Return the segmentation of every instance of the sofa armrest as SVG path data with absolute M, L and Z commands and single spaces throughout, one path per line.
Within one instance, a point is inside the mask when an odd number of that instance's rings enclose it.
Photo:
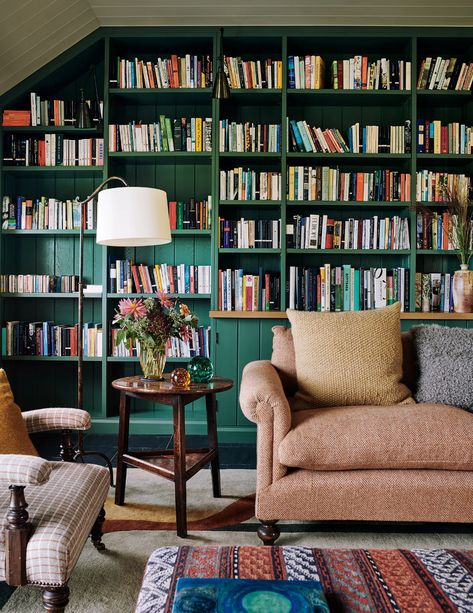
M 270 361 L 254 361 L 246 365 L 243 371 L 240 389 L 240 405 L 246 417 L 257 424 L 257 492 L 264 488 L 268 487 L 275 481 L 283 477 L 288 469 L 278 461 L 278 446 L 291 428 L 291 410 L 283 389 L 282 383 L 276 370 Z
M 52 468 L 50 463 L 42 458 L 36 456 L 12 454 L 0 454 L 0 484 L 19 486 L 40 485 L 48 481 Z
M 91 426 L 91 418 L 87 411 L 71 408 L 44 408 L 23 412 L 22 414 L 27 429 L 30 434 L 45 431 L 70 429 L 75 430 L 88 430 Z

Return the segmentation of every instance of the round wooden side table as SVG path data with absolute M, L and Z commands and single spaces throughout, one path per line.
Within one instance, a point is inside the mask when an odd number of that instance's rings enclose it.
M 119 424 L 115 504 L 124 505 L 127 466 L 135 466 L 174 481 L 175 487 L 176 523 L 178 536 L 187 537 L 186 494 L 186 481 L 196 474 L 203 467 L 210 462 L 213 492 L 214 497 L 221 497 L 218 445 L 216 421 L 216 394 L 230 389 L 233 385 L 233 380 L 215 377 L 209 383 L 191 383 L 185 388 L 174 387 L 167 373 L 162 381 L 144 381 L 141 376 L 125 377 L 113 381 L 111 386 L 120 391 Z M 169 450 L 128 451 L 130 409 L 129 402 L 130 397 L 173 406 L 174 448 Z M 186 450 L 185 435 L 185 405 L 205 396 L 206 401 L 208 448 Z

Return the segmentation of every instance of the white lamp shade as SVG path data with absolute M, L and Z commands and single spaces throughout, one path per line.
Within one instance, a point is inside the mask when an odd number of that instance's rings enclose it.
M 171 237 L 167 199 L 167 194 L 163 190 L 143 187 L 119 187 L 105 190 L 98 193 L 96 242 L 101 245 L 118 246 L 143 246 L 164 244 L 171 242 Z

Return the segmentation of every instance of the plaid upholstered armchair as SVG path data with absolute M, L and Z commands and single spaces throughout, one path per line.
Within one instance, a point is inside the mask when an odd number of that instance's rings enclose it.
M 0 497 L 0 507 L 2 520 L 0 534 L 0 579 L 13 586 L 36 585 L 43 589 L 43 603 L 46 610 L 61 613 L 68 603 L 69 595 L 68 581 L 89 535 L 97 549 L 103 549 L 101 528 L 105 515 L 103 507 L 110 484 L 108 470 L 100 466 L 73 462 L 74 450 L 71 441 L 71 430 L 87 430 L 90 426 L 90 416 L 86 411 L 64 408 L 48 408 L 24 412 L 23 418 L 29 433 L 62 429 L 61 462 L 48 461 L 36 456 L 0 454 L 0 486 L 4 493 Z

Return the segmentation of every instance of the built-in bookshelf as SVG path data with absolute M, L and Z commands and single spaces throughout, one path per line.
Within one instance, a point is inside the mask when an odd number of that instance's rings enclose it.
M 85 236 L 85 281 L 95 290 L 85 296 L 85 321 L 101 325 L 101 352 L 85 362 L 85 405 L 92 413 L 96 431 L 115 432 L 119 404 L 110 384 L 116 377 L 139 373 L 137 353 L 111 350 L 112 319 L 121 297 L 148 297 L 161 284 L 197 312 L 202 328 L 198 340 L 210 355 L 218 374 L 232 378 L 236 387 L 219 398 L 219 428 L 225 439 L 239 441 L 255 433 L 238 408 L 237 397 L 242 368 L 248 361 L 270 357 L 273 324 L 286 325 L 285 309 L 294 304 L 294 287 L 300 293 L 310 281 L 311 293 L 306 302 L 316 309 L 322 268 L 336 289 L 324 296 L 324 307 L 356 306 L 353 287 L 345 297 L 340 286 L 344 275 L 352 284 L 376 271 L 390 288 L 385 302 L 392 301 L 402 285 L 402 328 L 424 321 L 472 327 L 472 316 L 450 313 L 440 297 L 458 264 L 445 236 L 446 216 L 439 185 L 461 183 L 473 176 L 472 132 L 473 103 L 464 66 L 473 62 L 473 32 L 467 29 L 327 28 L 226 28 L 223 44 L 232 90 L 229 100 L 211 100 L 211 84 L 220 51 L 217 28 L 102 28 L 3 97 L 2 109 L 30 110 L 30 102 L 40 100 L 39 125 L 2 126 L 0 196 L 12 199 L 2 210 L 0 275 L 9 275 L 0 302 L 0 320 L 70 324 L 77 318 L 77 289 L 57 280 L 78 274 L 78 238 L 76 197 L 85 198 L 106 176 L 121 175 L 132 185 L 159 187 L 168 193 L 173 242 L 166 246 L 141 248 L 101 247 L 95 244 L 94 213 L 91 209 Z M 75 356 L 7 356 L 1 351 L 20 404 L 25 407 L 75 404 Z M 97 112 L 90 66 L 95 65 L 103 116 L 90 130 L 73 128 L 73 108 L 82 87 Z M 167 408 L 134 403 L 132 420 L 136 432 L 171 432 L 171 416 Z M 52 165 L 51 146 L 87 141 L 91 157 L 86 165 Z M 199 402 L 189 412 L 189 432 L 204 433 L 205 407 Z M 429 57 L 437 73 L 416 89 L 420 71 Z M 34 150 L 48 146 L 50 165 L 35 165 Z M 419 289 L 429 283 L 434 311 L 419 299 Z M 179 357 L 168 357 L 168 370 L 188 362 L 181 347 Z M 119 264 L 122 284 L 111 285 L 111 270 L 118 260 Z M 10 155 L 13 142 L 18 159 L 28 146 L 28 165 Z M 134 279 L 131 264 L 143 266 Z M 236 289 L 245 287 L 245 296 L 235 294 Z

